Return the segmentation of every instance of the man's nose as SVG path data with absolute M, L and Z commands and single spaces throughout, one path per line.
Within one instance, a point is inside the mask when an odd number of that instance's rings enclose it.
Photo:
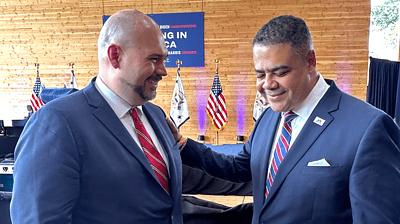
M 165 63 L 163 62 L 161 63 L 160 63 L 156 69 L 156 74 L 158 74 L 162 76 L 167 76 L 167 71 L 165 65 Z
M 269 90 L 277 88 L 277 84 L 275 80 L 273 79 L 273 75 L 269 74 L 266 74 L 264 80 L 264 82 L 262 86 L 263 89 Z

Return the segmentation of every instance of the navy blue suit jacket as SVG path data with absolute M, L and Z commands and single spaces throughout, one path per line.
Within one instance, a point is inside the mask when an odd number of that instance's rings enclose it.
M 312 113 L 281 164 L 268 197 L 265 198 L 266 179 L 270 154 L 276 130 L 280 120 L 280 114 L 268 109 L 257 121 L 248 142 L 244 144 L 244 150 L 237 156 L 228 156 L 216 153 L 190 139 L 181 154 L 183 163 L 195 167 L 202 168 L 212 175 L 234 181 L 247 181 L 252 179 L 253 185 L 254 206 L 253 223 L 303 223 L 355 223 L 362 224 L 393 223 L 400 224 L 400 132 L 398 127 L 388 115 L 364 102 L 340 91 L 332 80 L 326 80 L 330 87 Z M 309 166 L 308 162 L 325 159 L 331 166 Z M 313 121 L 317 116 L 325 121 L 322 126 Z
M 165 120 L 165 115 L 161 108 L 150 103 L 143 104 L 143 110 L 165 150 L 169 159 L 169 174 L 170 194 L 164 191 L 157 179 L 146 157 L 108 104 L 95 87 L 92 81 L 85 89 L 65 97 L 52 101 L 43 107 L 30 118 L 21 136 L 16 148 L 15 155 L 14 185 L 11 206 L 11 217 L 14 224 L 33 224 L 56 223 L 64 224 L 91 223 L 102 223 L 106 224 L 115 223 L 146 223 L 159 224 L 182 223 L 181 191 L 182 187 L 182 166 L 178 147 Z

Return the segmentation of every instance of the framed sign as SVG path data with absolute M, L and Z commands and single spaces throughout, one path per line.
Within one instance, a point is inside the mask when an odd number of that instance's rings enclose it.
M 150 17 L 158 24 L 163 34 L 169 55 L 165 62 L 165 67 L 177 67 L 176 62 L 178 59 L 182 62 L 181 67 L 204 67 L 204 12 L 193 12 L 191 13 L 178 13 L 156 14 L 146 14 Z M 109 17 L 110 16 L 103 16 L 103 25 Z

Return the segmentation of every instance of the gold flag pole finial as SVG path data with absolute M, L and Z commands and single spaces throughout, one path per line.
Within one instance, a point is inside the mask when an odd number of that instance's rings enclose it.
M 74 75 L 74 64 L 75 63 L 71 62 L 67 65 L 71 66 L 71 71 Z
M 180 67 L 180 66 L 182 63 L 182 61 L 178 59 L 177 59 L 176 63 L 178 66 L 179 69 Z
M 214 62 L 216 65 L 216 73 L 218 73 L 218 65 L 220 62 L 220 60 L 218 58 L 214 60 Z
M 37 77 L 39 77 L 39 63 L 35 63 L 35 65 L 37 72 Z

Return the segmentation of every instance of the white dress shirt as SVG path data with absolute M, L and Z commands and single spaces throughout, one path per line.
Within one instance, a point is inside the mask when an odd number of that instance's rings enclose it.
M 122 123 L 127 130 L 140 148 L 143 150 L 140 143 L 139 139 L 135 131 L 135 126 L 129 111 L 133 107 L 106 86 L 98 75 L 94 83 L 96 88 L 104 98 L 110 106 Z M 154 144 L 164 160 L 166 164 L 168 172 L 169 172 L 168 156 L 165 151 L 148 120 L 142 110 L 142 106 L 137 106 L 138 114 L 145 128 Z
M 291 139 L 288 150 L 290 150 L 291 146 L 294 142 L 311 114 L 317 105 L 328 89 L 329 85 L 325 82 L 321 74 L 318 73 L 319 77 L 318 81 L 312 90 L 303 102 L 297 109 L 292 111 L 298 115 L 291 123 L 292 125 L 292 132 Z M 280 137 L 284 120 L 284 114 L 287 112 L 281 112 L 281 119 L 278 127 L 276 131 L 275 136 L 274 142 L 272 145 L 269 163 L 268 168 L 268 173 L 269 173 L 276 145 L 279 137 Z

